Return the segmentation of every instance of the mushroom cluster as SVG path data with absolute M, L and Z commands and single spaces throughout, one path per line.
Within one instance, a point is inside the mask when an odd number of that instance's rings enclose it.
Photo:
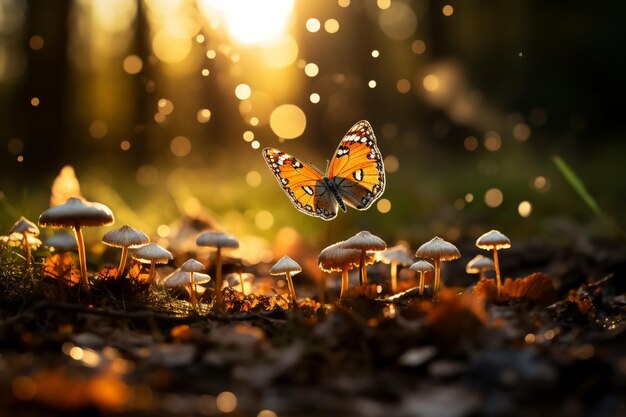
M 433 292 L 433 298 L 437 298 L 439 292 L 441 281 L 440 275 L 441 261 L 449 261 L 457 259 L 461 257 L 461 255 L 457 247 L 441 238 L 437 236 L 420 246 L 416 252 L 415 256 L 421 258 L 432 259 L 434 263 L 435 274 L 435 278 Z

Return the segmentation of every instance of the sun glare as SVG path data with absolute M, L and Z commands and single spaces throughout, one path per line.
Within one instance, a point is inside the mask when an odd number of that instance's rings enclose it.
M 294 6 L 294 0 L 200 0 L 199 5 L 205 17 L 211 22 L 217 21 L 224 24 L 231 37 L 238 42 L 246 44 L 260 44 L 277 38 L 284 33 Z

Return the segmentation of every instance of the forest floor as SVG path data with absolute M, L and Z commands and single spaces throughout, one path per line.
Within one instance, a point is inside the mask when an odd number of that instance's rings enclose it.
M 395 416 L 451 417 L 474 416 L 626 416 L 626 247 L 620 243 L 598 242 L 538 250 L 529 242 L 507 253 L 503 266 L 512 276 L 538 271 L 549 274 L 557 290 L 539 287 L 497 301 L 486 291 L 449 286 L 435 303 L 412 290 L 394 299 L 353 296 L 345 302 L 322 305 L 307 300 L 295 311 L 284 310 L 280 302 L 216 314 L 204 309 L 191 313 L 186 301 L 139 295 L 138 291 L 95 288 L 90 297 L 74 288 L 61 296 L 50 282 L 3 273 L 0 294 L 0 415 L 23 416 L 85 415 L 122 416 L 152 415 L 167 416 L 217 415 L 250 416 Z

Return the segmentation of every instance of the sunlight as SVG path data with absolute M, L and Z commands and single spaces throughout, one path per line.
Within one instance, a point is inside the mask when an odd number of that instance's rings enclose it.
M 225 25 L 230 35 L 234 40 L 246 44 L 258 44 L 272 40 L 280 36 L 284 31 L 294 6 L 294 0 L 199 0 L 199 8 L 209 22 L 213 23 L 215 18 Z

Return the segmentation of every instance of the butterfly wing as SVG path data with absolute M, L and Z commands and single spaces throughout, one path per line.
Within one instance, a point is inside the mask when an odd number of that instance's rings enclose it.
M 359 210 L 366 210 L 383 194 L 385 186 L 385 175 L 382 156 L 376 144 L 376 138 L 370 123 L 364 120 L 354 124 L 341 141 L 329 165 L 328 177 L 336 186 L 340 196 L 347 205 Z
M 294 157 L 275 148 L 264 148 L 263 153 L 264 159 L 275 176 L 279 184 L 296 208 L 300 211 L 308 215 L 326 220 L 330 220 L 336 217 L 338 204 L 329 188 L 321 175 L 309 165 L 298 160 Z

